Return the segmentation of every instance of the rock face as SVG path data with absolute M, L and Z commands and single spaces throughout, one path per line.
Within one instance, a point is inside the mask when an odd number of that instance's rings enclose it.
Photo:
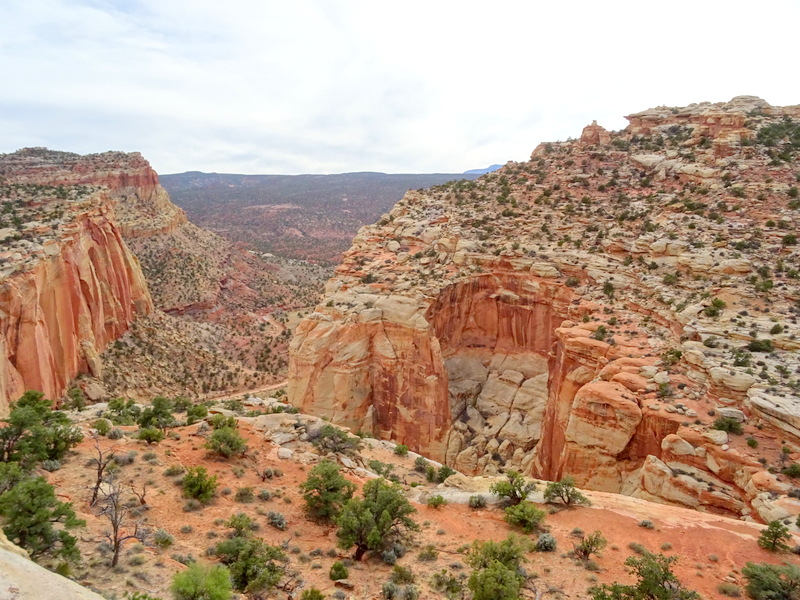
M 710 414 L 730 414 L 750 431 L 797 438 L 796 379 L 789 375 L 800 366 L 796 341 L 796 239 L 798 195 L 793 166 L 799 107 L 773 107 L 758 98 L 740 97 L 725 103 L 654 109 L 631 115 L 626 131 L 608 132 L 593 122 L 579 140 L 539 145 L 528 163 L 513 163 L 474 182 L 455 182 L 423 192 L 411 192 L 375 225 L 360 230 L 315 312 L 300 323 L 290 348 L 289 395 L 302 410 L 402 443 L 466 472 L 489 474 L 514 468 L 552 480 L 571 474 L 581 486 L 762 519 L 774 509 L 767 489 L 780 494 L 781 483 L 761 476 L 760 455 L 740 438 L 716 445 Z M 774 352 L 767 355 L 750 342 L 768 337 Z
M 101 375 L 102 365 L 99 356 L 108 343 L 126 331 L 133 319 L 152 310 L 152 303 L 138 262 L 126 245 L 115 219 L 113 193 L 107 188 L 87 183 L 75 184 L 57 168 L 60 155 L 38 150 L 0 156 L 3 198 L 16 226 L 16 230 L 3 229 L 3 268 L 0 281 L 0 415 L 7 412 L 9 403 L 27 389 L 41 390 L 47 397 L 56 398 L 61 395 L 70 379 L 81 371 Z M 98 179 L 105 184 L 151 181 L 136 171 L 128 179 L 124 172 L 111 170 Z M 90 178 L 78 169 L 75 181 L 86 182 Z
M 3 597 L 16 600 L 34 600 L 44 598 L 58 598 L 66 600 L 101 600 L 104 598 L 72 581 L 40 566 L 29 559 L 26 552 L 8 541 L 4 533 L 0 529 L 0 588 L 3 592 Z

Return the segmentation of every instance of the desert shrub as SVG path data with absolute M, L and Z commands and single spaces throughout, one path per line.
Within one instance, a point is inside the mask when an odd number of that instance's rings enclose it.
M 414 583 L 416 579 L 411 569 L 410 568 L 398 565 L 393 567 L 390 579 L 393 583 L 401 585 Z
M 111 429 L 111 422 L 106 419 L 102 418 L 95 421 L 94 420 L 93 427 L 99 435 L 106 436 Z
M 257 523 L 249 516 L 242 512 L 236 514 L 231 516 L 228 520 L 224 522 L 225 526 L 233 529 L 232 537 L 243 537 L 249 535 L 251 531 L 255 531 L 258 527 Z
M 438 552 L 433 545 L 427 545 L 422 549 L 418 555 L 418 560 L 422 562 L 429 562 L 434 561 L 438 559 Z
M 518 600 L 523 579 L 519 572 L 497 561 L 493 561 L 487 567 L 473 571 L 468 581 L 468 586 L 473 595 L 473 600 Z
M 409 451 L 409 449 L 407 445 L 403 444 L 397 444 L 394 449 L 394 453 L 399 456 L 407 456 Z
M 800 464 L 794 462 L 789 465 L 781 470 L 781 473 L 788 476 L 792 478 L 796 478 L 800 477 Z
M 655 527 L 654 523 L 652 521 L 648 520 L 642 520 L 637 524 L 641 527 L 648 529 L 654 529 Z
M 108 432 L 107 437 L 112 440 L 116 440 L 121 439 L 124 437 L 124 432 L 120 429 L 115 427 Z
M 236 429 L 238 425 L 236 417 L 232 416 L 227 417 L 219 413 L 217 413 L 211 416 L 209 421 L 213 429 L 217 430 L 218 429 L 225 428 Z
M 510 506 L 505 509 L 505 520 L 511 525 L 520 527 L 526 533 L 531 533 L 536 530 L 539 529 L 545 518 L 545 512 L 537 507 L 532 502 L 523 502 L 517 505 Z
M 427 506 L 434 508 L 438 508 L 447 504 L 447 500 L 440 494 L 438 494 L 428 498 L 427 502 Z
M 287 529 L 287 525 L 285 517 L 281 512 L 270 511 L 267 516 L 268 523 L 272 526 L 279 530 L 284 531 Z
M 517 471 L 511 470 L 506 473 L 507 480 L 494 483 L 489 489 L 492 493 L 504 499 L 508 504 L 517 505 L 526 499 L 531 492 L 535 490 L 535 483 L 531 482 L 526 483 L 523 475 Z
M 325 600 L 324 594 L 319 590 L 315 588 L 311 588 L 303 591 L 300 597 L 300 600 Z
M 728 582 L 721 582 L 717 587 L 717 591 L 721 594 L 725 596 L 730 597 L 737 598 L 741 596 L 741 589 L 736 585 L 732 583 Z
M 469 497 L 468 504 L 470 508 L 475 509 L 484 508 L 487 503 L 486 498 L 482 495 L 473 495 Z
M 238 488 L 233 499 L 237 502 L 244 503 L 250 503 L 255 500 L 254 487 L 241 487 L 243 488 Z
M 357 452 L 361 446 L 361 442 L 359 438 L 351 436 L 346 432 L 330 424 L 323 425 L 318 433 L 311 441 L 314 446 L 324 453 L 333 452 L 351 455 Z
M 244 454 L 247 449 L 247 445 L 244 439 L 235 428 L 223 427 L 214 431 L 205 445 L 206 448 L 226 458 L 230 458 L 236 454 Z
M 345 579 L 349 576 L 349 571 L 347 567 L 340 561 L 335 561 L 332 565 L 330 569 L 329 576 L 331 580 L 335 581 Z
M 58 471 L 61 467 L 61 463 L 57 460 L 44 460 L 41 464 L 41 468 L 46 471 L 51 472 Z
M 576 558 L 585 561 L 589 560 L 592 554 L 599 554 L 606 545 L 607 541 L 600 531 L 596 531 L 584 537 L 579 541 L 579 543 L 573 546 L 573 551 Z
M 750 341 L 748 345 L 748 350 L 751 352 L 762 352 L 766 353 L 771 352 L 775 349 L 774 348 L 772 341 L 768 339 L 755 339 Z
M 429 462 L 422 456 L 418 456 L 414 462 L 414 470 L 420 473 L 425 473 L 428 466 L 429 466 Z
M 184 473 L 184 468 L 179 465 L 171 465 L 164 470 L 164 475 L 168 477 L 173 477 L 181 475 Z
M 732 417 L 720 416 L 715 421 L 712 426 L 712 428 L 737 435 L 741 435 L 743 431 L 742 425 L 739 421 Z
M 219 565 L 203 565 L 196 562 L 189 564 L 187 569 L 175 575 L 170 588 L 174 600 L 228 600 L 231 596 L 231 584 L 230 573 L 226 567 Z
M 153 535 L 153 541 L 154 545 L 161 549 L 165 549 L 171 546 L 174 542 L 174 537 L 163 529 L 158 529 Z
M 137 439 L 144 441 L 149 445 L 163 441 L 165 436 L 164 432 L 159 429 L 153 428 L 143 428 L 138 431 L 137 435 Z
M 558 482 L 551 482 L 547 484 L 544 494 L 544 500 L 547 502 L 560 502 L 567 506 L 575 504 L 589 504 L 589 500 L 580 492 L 575 487 L 574 480 L 571 476 L 566 476 Z
M 217 477 L 208 475 L 207 470 L 201 466 L 196 467 L 190 467 L 183 479 L 182 483 L 184 494 L 187 498 L 194 499 L 207 504 L 214 496 L 218 487 Z
M 594 587 L 589 590 L 593 600 L 699 600 L 700 596 L 695 592 L 684 587 L 671 570 L 671 565 L 676 561 L 678 557 L 666 557 L 662 555 L 646 552 L 642 557 L 631 556 L 627 558 L 625 564 L 628 568 L 628 572 L 637 577 L 636 585 L 606 584 L 599 587 Z
M 747 446 L 754 449 L 758 447 L 759 443 L 755 438 L 750 437 L 746 440 Z
M 535 544 L 535 550 L 542 552 L 551 552 L 556 550 L 557 544 L 556 539 L 549 533 L 543 533 L 539 535 Z

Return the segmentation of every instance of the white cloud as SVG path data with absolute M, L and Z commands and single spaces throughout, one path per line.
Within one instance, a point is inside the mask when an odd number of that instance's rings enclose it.
M 390 172 L 462 171 L 496 162 L 525 159 L 538 142 L 574 136 L 593 118 L 611 129 L 625 126 L 621 115 L 661 104 L 682 105 L 698 101 L 723 101 L 739 94 L 758 94 L 776 105 L 800 102 L 789 63 L 796 53 L 792 28 L 800 21 L 800 3 L 780 0 L 761 6 L 743 2 L 571 2 L 549 3 L 503 0 L 491 4 L 463 1 L 385 3 L 354 0 L 228 0 L 5 0 L 0 7 L 0 152 L 37 144 L 81 153 L 117 149 L 141 151 L 161 173 L 188 170 L 277 173 L 379 170 Z

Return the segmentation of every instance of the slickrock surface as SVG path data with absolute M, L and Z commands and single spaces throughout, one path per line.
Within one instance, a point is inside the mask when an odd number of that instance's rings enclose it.
M 102 376 L 102 364 L 98 357 L 109 342 L 120 336 L 135 317 L 152 311 L 152 302 L 138 262 L 126 245 L 115 219 L 113 194 L 107 185 L 140 183 L 138 170 L 129 175 L 120 167 L 120 153 L 81 157 L 39 149 L 29 149 L 0 156 L 0 195 L 3 204 L 0 231 L 0 414 L 6 413 L 9 403 L 28 389 L 38 389 L 53 399 L 62 393 L 70 379 L 82 371 Z M 100 177 L 94 180 L 82 173 L 94 161 L 103 166 Z M 72 165 L 75 169 L 62 168 L 64 164 Z
M 306 412 L 401 443 L 468 473 L 490 474 L 513 468 L 550 480 L 570 474 L 584 487 L 760 520 L 794 517 L 800 510 L 797 500 L 785 496 L 794 483 L 779 471 L 800 456 L 798 253 L 800 106 L 777 108 L 756 97 L 742 96 L 729 102 L 654 109 L 629 116 L 629 128 L 611 133 L 594 123 L 577 140 L 538 145 L 528 162 L 511 164 L 474 182 L 463 181 L 410 193 L 376 224 L 360 230 L 315 312 L 302 321 L 290 346 L 289 393 L 293 403 Z M 721 415 L 742 423 L 745 435 L 731 435 L 710 427 Z

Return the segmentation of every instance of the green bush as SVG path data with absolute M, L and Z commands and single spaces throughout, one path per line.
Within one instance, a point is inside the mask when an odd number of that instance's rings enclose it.
M 263 540 L 251 537 L 235 537 L 218 544 L 214 550 L 222 563 L 228 566 L 234 587 L 239 591 L 251 594 L 265 592 L 275 586 L 283 576 L 286 557 L 280 548 L 266 544 Z
M 312 444 L 325 454 L 329 452 L 338 453 L 349 455 L 356 453 L 361 446 L 361 441 L 359 438 L 350 436 L 348 433 L 330 424 L 323 425 L 318 434 L 312 438 Z
M 154 428 L 143 428 L 138 431 L 137 435 L 137 439 L 144 441 L 149 445 L 163 441 L 165 434 L 161 430 Z
M 559 481 L 548 483 L 544 492 L 544 500 L 547 502 L 560 502 L 567 506 L 575 504 L 581 504 L 588 505 L 589 501 L 584 495 L 575 488 L 574 480 L 571 476 L 566 476 Z
M 285 517 L 282 513 L 271 511 L 268 514 L 267 519 L 269 524 L 277 529 L 284 531 L 287 529 L 287 525 Z
M 599 587 L 594 587 L 589 590 L 593 600 L 699 600 L 700 596 L 695 592 L 684 587 L 671 570 L 671 565 L 676 561 L 678 557 L 667 557 L 662 555 L 646 552 L 640 557 L 632 556 L 625 559 L 625 564 L 628 568 L 628 572 L 637 577 L 636 585 L 606 584 Z
M 8 539 L 28 551 L 31 558 L 35 560 L 45 556 L 61 559 L 71 562 L 79 560 L 80 556 L 76 538 L 65 530 L 85 525 L 84 521 L 78 519 L 70 503 L 61 502 L 57 499 L 54 487 L 41 477 L 21 480 L 0 496 L 0 515 L 4 520 L 3 529 Z M 53 526 L 57 523 L 63 524 L 63 528 L 57 529 Z
M 306 481 L 300 485 L 306 505 L 306 511 L 311 517 L 324 522 L 330 522 L 334 516 L 340 513 L 342 508 L 347 501 L 351 499 L 356 488 L 355 484 L 348 481 L 341 473 L 337 464 L 327 460 L 323 460 L 312 468 Z
M 715 420 L 711 428 L 738 435 L 743 434 L 742 424 L 736 419 L 731 417 L 721 416 Z
M 255 501 L 254 487 L 242 487 L 242 488 L 238 488 L 233 499 L 237 502 L 244 503 L 250 503 Z
M 64 412 L 52 410 L 50 401 L 44 398 L 42 393 L 28 390 L 12 406 L 8 417 L 0 420 L 5 425 L 0 428 L 0 462 L 20 462 L 26 469 L 43 460 L 61 460 L 68 450 L 83 440 L 83 435 L 79 427 L 73 426 Z
M 505 509 L 505 520 L 511 525 L 520 527 L 526 533 L 531 533 L 540 528 L 545 518 L 545 512 L 537 507 L 531 502 L 523 502 L 517 505 L 510 506 Z
M 546 532 L 539 535 L 535 544 L 535 549 L 540 552 L 550 552 L 555 551 L 557 546 L 557 542 L 555 538 L 549 533 Z
M 404 496 L 401 488 L 382 479 L 374 479 L 363 485 L 363 499 L 352 498 L 347 501 L 338 517 L 334 521 L 338 528 L 337 534 L 340 547 L 344 549 L 356 547 L 355 558 L 359 561 L 368 550 L 385 550 L 401 535 L 404 529 L 416 530 L 418 525 L 409 517 L 415 510 Z
M 243 537 L 247 535 L 258 527 L 254 520 L 245 513 L 240 512 L 231 516 L 225 523 L 226 526 L 233 529 L 233 537 Z
M 311 589 L 303 590 L 301 595 L 300 600 L 325 600 L 325 596 L 323 595 L 321 591 L 315 588 L 309 588 Z
M 345 565 L 341 561 L 337 561 L 332 564 L 330 569 L 329 576 L 331 580 L 335 581 L 345 579 L 349 576 L 349 571 Z
M 427 545 L 422 549 L 418 555 L 418 560 L 422 562 L 430 562 L 434 561 L 438 559 L 438 552 L 433 545 Z
M 582 537 L 579 543 L 574 546 L 573 551 L 577 559 L 588 561 L 592 554 L 598 554 L 605 548 L 607 541 L 600 531 L 596 531 L 586 536 Z
M 174 537 L 165 530 L 163 529 L 158 529 L 153 536 L 153 542 L 157 547 L 161 549 L 165 549 L 171 546 L 174 542 Z
M 536 486 L 533 482 L 526 483 L 523 475 L 517 471 L 511 470 L 506 473 L 507 480 L 494 483 L 489 489 L 492 493 L 504 499 L 508 503 L 512 505 L 517 505 L 526 499 L 531 492 L 535 490 Z
M 800 464 L 794 462 L 789 465 L 781 470 L 782 473 L 792 478 L 796 478 L 800 477 Z
M 403 444 L 397 444 L 394 449 L 394 453 L 399 456 L 407 456 L 409 451 L 409 449 L 407 445 Z
M 219 413 L 215 413 L 210 419 L 210 423 L 213 429 L 217 429 L 226 428 L 236 429 L 238 425 L 236 417 L 232 416 L 227 417 Z
M 438 508 L 447 504 L 447 501 L 442 495 L 439 494 L 429 497 L 427 501 L 427 506 L 434 508 Z
M 205 445 L 206 448 L 226 458 L 230 458 L 236 454 L 244 454 L 247 449 L 247 445 L 245 441 L 235 428 L 223 427 L 214 431 Z
M 203 565 L 197 562 L 189 563 L 187 569 L 174 575 L 170 590 L 175 600 L 229 600 L 231 596 L 231 585 L 230 572 L 226 567 L 219 565 Z
M 108 435 L 108 434 L 111 429 L 111 424 L 109 420 L 102 418 L 94 421 L 93 427 L 99 435 L 104 436 Z
M 748 350 L 751 352 L 762 352 L 766 353 L 771 352 L 774 350 L 773 342 L 768 339 L 755 339 L 750 341 L 748 345 Z
M 468 503 L 469 507 L 473 509 L 477 509 L 484 508 L 487 503 L 486 498 L 482 495 L 473 495 L 469 497 Z
M 207 470 L 203 467 L 199 466 L 197 467 L 190 467 L 183 479 L 182 483 L 184 494 L 187 498 L 194 499 L 207 504 L 214 496 L 218 487 L 217 476 L 209 476 Z
M 747 579 L 746 591 L 748 596 L 754 600 L 797 600 L 797 592 L 800 588 L 800 567 L 792 564 L 787 564 L 782 566 L 763 563 L 759 564 L 749 562 L 742 569 L 742 573 Z

